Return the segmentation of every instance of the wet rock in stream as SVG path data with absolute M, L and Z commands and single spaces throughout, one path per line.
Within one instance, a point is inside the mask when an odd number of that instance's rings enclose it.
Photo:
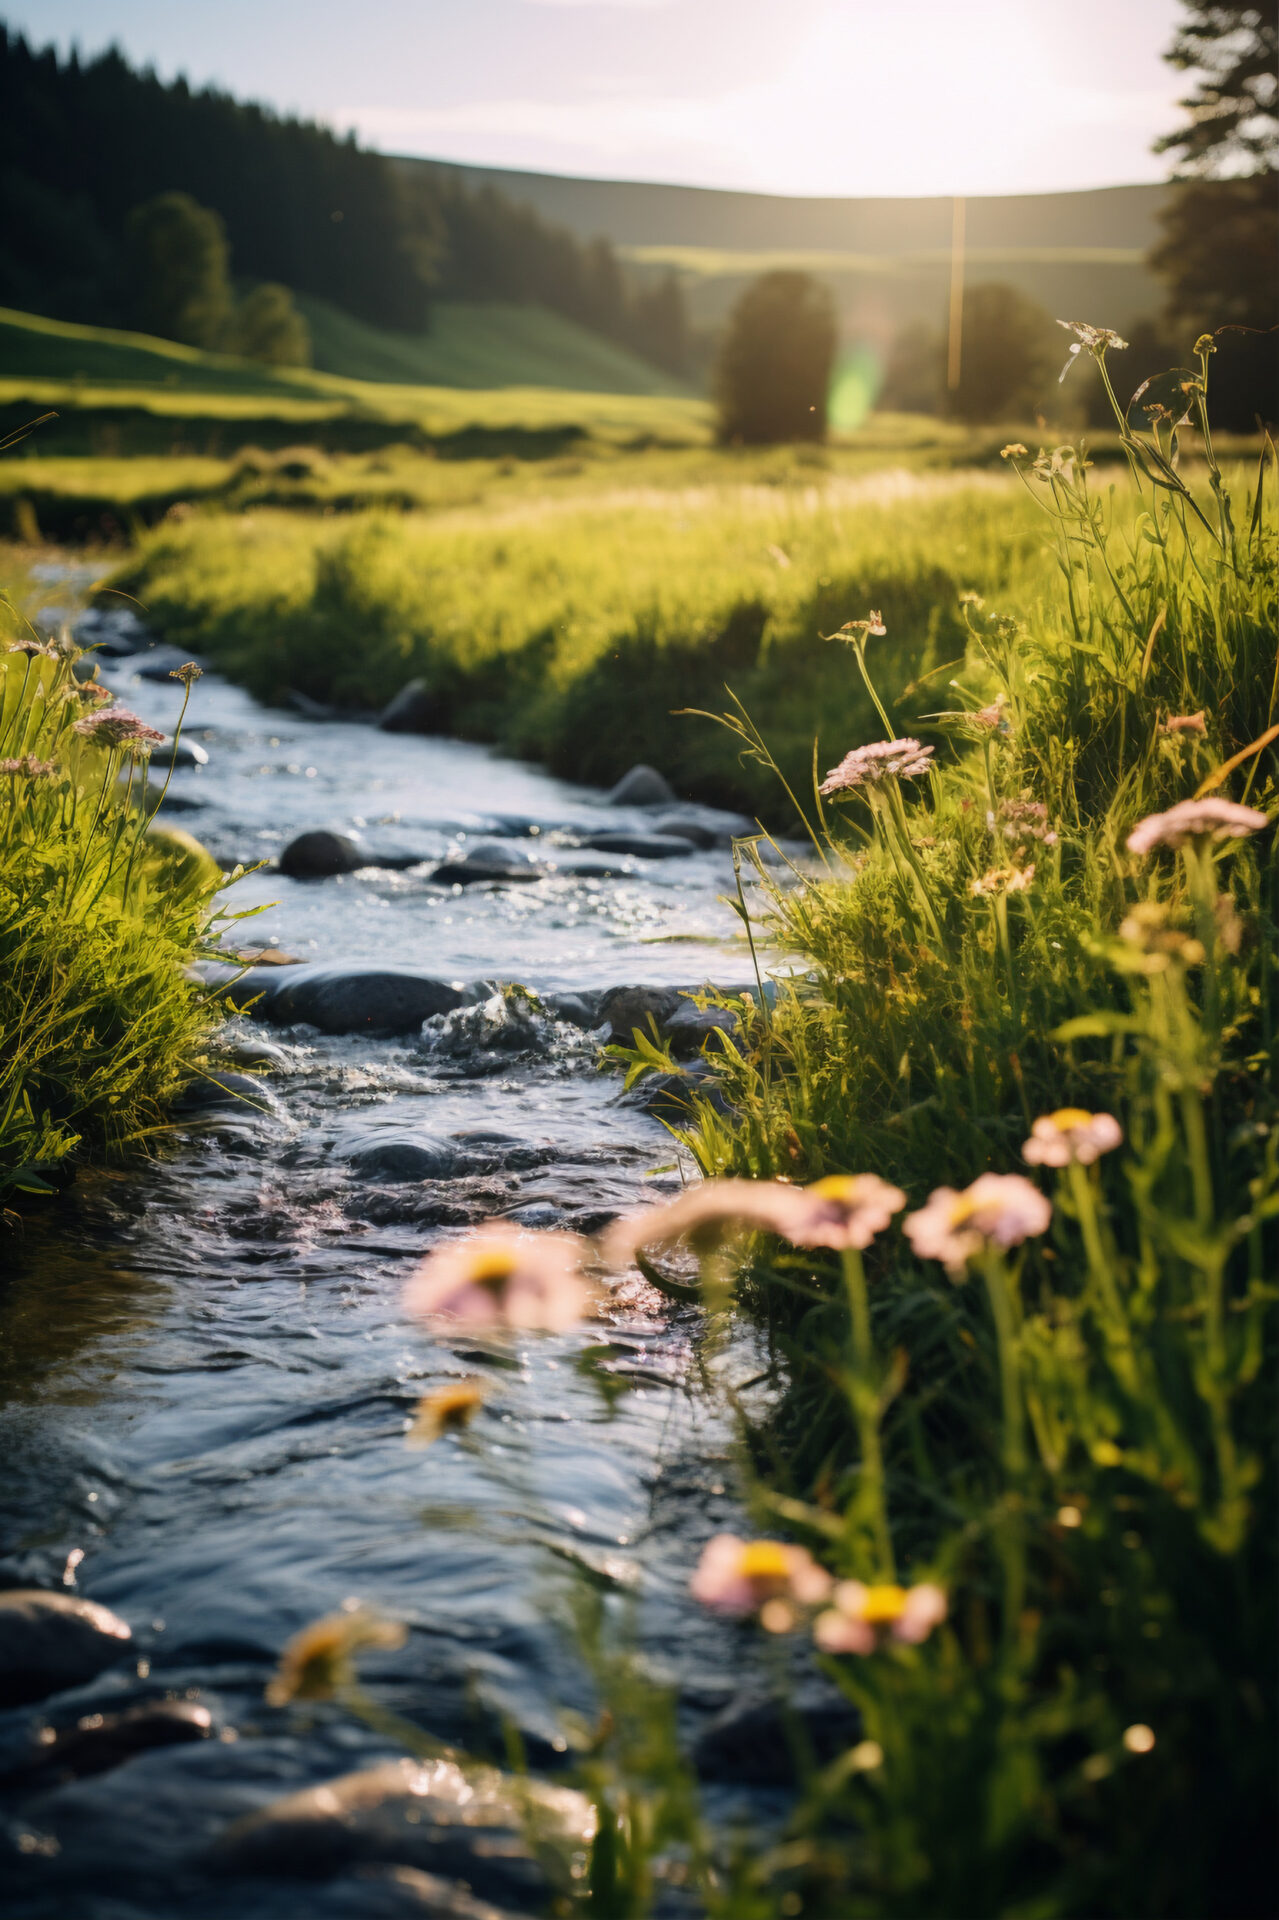
M 77 1596 L 31 1589 L 0 1592 L 0 1707 L 33 1703 L 61 1690 L 84 1683 L 115 1663 L 127 1652 L 132 1637 L 130 1627 L 107 1608 Z
M 594 1809 L 581 1793 L 528 1778 L 517 1781 L 485 1766 L 462 1769 L 450 1759 L 420 1763 L 404 1759 L 349 1774 L 285 1797 L 237 1822 L 216 1840 L 207 1858 L 212 1869 L 229 1874 L 321 1879 L 359 1862 L 382 1862 L 410 1866 L 465 1882 L 479 1897 L 541 1907 L 555 1890 L 538 1855 L 545 1845 L 567 1856 L 588 1846 L 594 1830 Z M 530 1826 L 542 1844 L 536 1850 L 529 1837 Z
M 365 1033 L 415 1034 L 426 1019 L 462 1005 L 467 995 L 460 987 L 406 967 L 382 967 L 370 962 L 339 966 L 312 964 L 286 968 L 253 967 L 220 983 L 225 1000 L 256 1018 L 280 1025 L 308 1024 L 329 1035 Z M 204 968 L 205 979 L 214 969 Z
M 354 872 L 365 864 L 366 856 L 350 837 L 330 830 L 316 829 L 298 835 L 283 848 L 277 862 L 281 873 L 296 878 L 319 878 Z
M 100 1774 L 147 1750 L 206 1740 L 214 1733 L 214 1718 L 209 1708 L 195 1701 L 163 1699 L 143 1702 L 119 1712 L 97 1712 L 81 1715 L 73 1724 L 61 1729 L 42 1723 L 32 1728 L 26 1752 L 6 1755 L 0 1763 L 0 1785 L 31 1784 L 33 1779 L 70 1780 Z
M 677 801 L 677 796 L 665 777 L 648 765 L 638 764 L 630 769 L 616 784 L 607 796 L 608 804 L 619 807 L 632 806 L 669 806 Z

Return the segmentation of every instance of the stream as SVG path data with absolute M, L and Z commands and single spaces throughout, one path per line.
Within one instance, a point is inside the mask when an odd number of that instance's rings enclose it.
M 504 1763 L 512 1730 L 535 1773 L 564 1777 L 572 1718 L 599 1712 L 571 1609 L 573 1590 L 608 1594 L 647 1671 L 676 1691 L 682 1739 L 696 1755 L 708 1812 L 723 1826 L 773 1824 L 788 1800 L 784 1745 L 752 1636 L 696 1607 L 686 1581 L 709 1534 L 742 1523 L 732 1495 L 733 1430 L 715 1381 L 746 1382 L 768 1371 L 760 1335 L 743 1325 L 709 1350 L 699 1316 L 633 1278 L 618 1284 L 595 1320 L 565 1335 L 522 1337 L 500 1353 L 405 1320 L 401 1287 L 424 1247 L 491 1216 L 593 1232 L 617 1212 L 679 1188 L 680 1147 L 598 1062 L 598 1042 L 581 1023 L 542 1021 L 531 1050 L 493 1031 L 492 981 L 578 996 L 621 985 L 746 984 L 751 960 L 722 897 L 735 883 L 725 844 L 658 859 L 582 848 L 602 830 L 651 834 L 652 818 L 471 745 L 267 709 L 211 672 L 194 687 L 185 734 L 208 762 L 176 771 L 164 818 L 194 833 L 224 865 L 270 861 L 302 830 L 335 828 L 399 864 L 304 881 L 263 868 L 224 895 L 229 910 L 266 907 L 226 938 L 279 947 L 305 961 L 413 968 L 466 991 L 471 1011 L 436 1017 L 432 1035 L 331 1033 L 231 1016 L 227 1040 L 245 1062 L 267 1058 L 260 1109 L 238 1100 L 190 1113 L 145 1164 L 91 1172 L 8 1240 L 1 1294 L 0 1587 L 44 1589 L 101 1603 L 129 1625 L 133 1639 L 95 1679 L 0 1713 L 0 1906 L 13 1920 L 193 1920 L 490 1913 L 391 1844 L 328 1862 L 301 1840 L 228 1882 L 206 1864 L 228 1823 L 297 1790 L 394 1759 L 404 1748 L 331 1702 L 266 1706 L 263 1692 L 289 1636 L 352 1599 L 409 1628 L 406 1644 L 361 1661 L 371 1698 L 438 1738 Z M 423 1393 L 478 1372 L 491 1390 L 474 1424 L 423 1449 L 405 1438 Z M 136 654 L 100 664 L 120 702 L 171 731 L 183 691 Z M 540 879 L 465 886 L 430 876 L 479 841 L 540 864 Z M 77 1758 L 76 1737 L 124 1713 L 144 1727 L 121 1756 Z M 507 1889 L 501 1912 L 536 1911 Z

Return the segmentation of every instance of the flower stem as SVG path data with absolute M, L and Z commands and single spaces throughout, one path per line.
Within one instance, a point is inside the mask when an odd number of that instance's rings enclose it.
M 850 1313 L 853 1359 L 852 1404 L 859 1435 L 862 1460 L 862 1491 L 880 1562 L 880 1579 L 893 1581 L 895 1564 L 886 1506 L 884 1472 L 879 1429 L 880 1391 L 864 1267 L 860 1250 L 849 1247 L 842 1251 L 842 1266 Z

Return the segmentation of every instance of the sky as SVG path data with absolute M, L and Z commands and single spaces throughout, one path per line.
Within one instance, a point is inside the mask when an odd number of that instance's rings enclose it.
M 0 0 L 0 18 L 35 41 L 93 53 L 115 40 L 133 61 L 348 130 L 383 151 L 547 172 L 807 195 L 923 195 L 1053 191 L 1157 180 L 1167 171 L 1150 142 L 1179 123 L 1176 102 L 1188 82 L 1161 59 L 1181 9 L 1177 0 L 742 0 L 294 0 L 47 0 L 24 5 Z

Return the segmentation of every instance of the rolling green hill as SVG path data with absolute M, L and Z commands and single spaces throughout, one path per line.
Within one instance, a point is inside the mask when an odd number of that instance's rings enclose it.
M 360 379 L 318 369 L 272 369 L 136 333 L 88 327 L 0 308 L 0 429 L 17 428 L 47 409 L 60 417 L 40 434 L 40 450 L 50 454 L 172 453 L 221 455 L 249 441 L 275 447 L 303 439 L 350 450 L 399 442 L 506 445 L 511 451 L 544 452 L 581 434 L 628 445 L 639 439 L 680 445 L 703 441 L 709 433 L 710 409 L 627 356 L 551 316 L 513 308 L 450 310 L 450 321 L 427 343 L 384 333 L 317 306 L 320 350 L 351 365 L 360 350 L 367 368 L 380 350 L 379 377 Z M 405 357 L 396 364 L 390 355 L 398 342 Z
M 676 270 L 696 321 L 717 324 L 749 278 L 776 267 L 800 267 L 824 278 L 835 294 L 847 337 L 882 342 L 907 320 L 940 320 L 947 298 L 953 202 L 948 198 L 801 198 L 657 184 L 595 180 L 405 159 L 395 163 L 406 170 L 433 166 L 473 187 L 491 186 L 583 239 L 603 234 L 640 276 Z M 1164 293 L 1143 262 L 1159 233 L 1158 217 L 1167 189 L 1151 185 L 1049 194 L 972 197 L 966 203 L 968 282 L 1005 280 L 1055 312 L 1122 328 L 1161 309 Z
M 654 396 L 688 392 L 678 381 L 603 338 L 539 307 L 504 304 L 439 304 L 433 309 L 431 331 L 421 335 L 398 334 L 375 328 L 316 298 L 298 297 L 311 329 L 316 367 L 322 371 L 362 380 L 489 390 L 515 386 L 537 386 L 574 391 Z

